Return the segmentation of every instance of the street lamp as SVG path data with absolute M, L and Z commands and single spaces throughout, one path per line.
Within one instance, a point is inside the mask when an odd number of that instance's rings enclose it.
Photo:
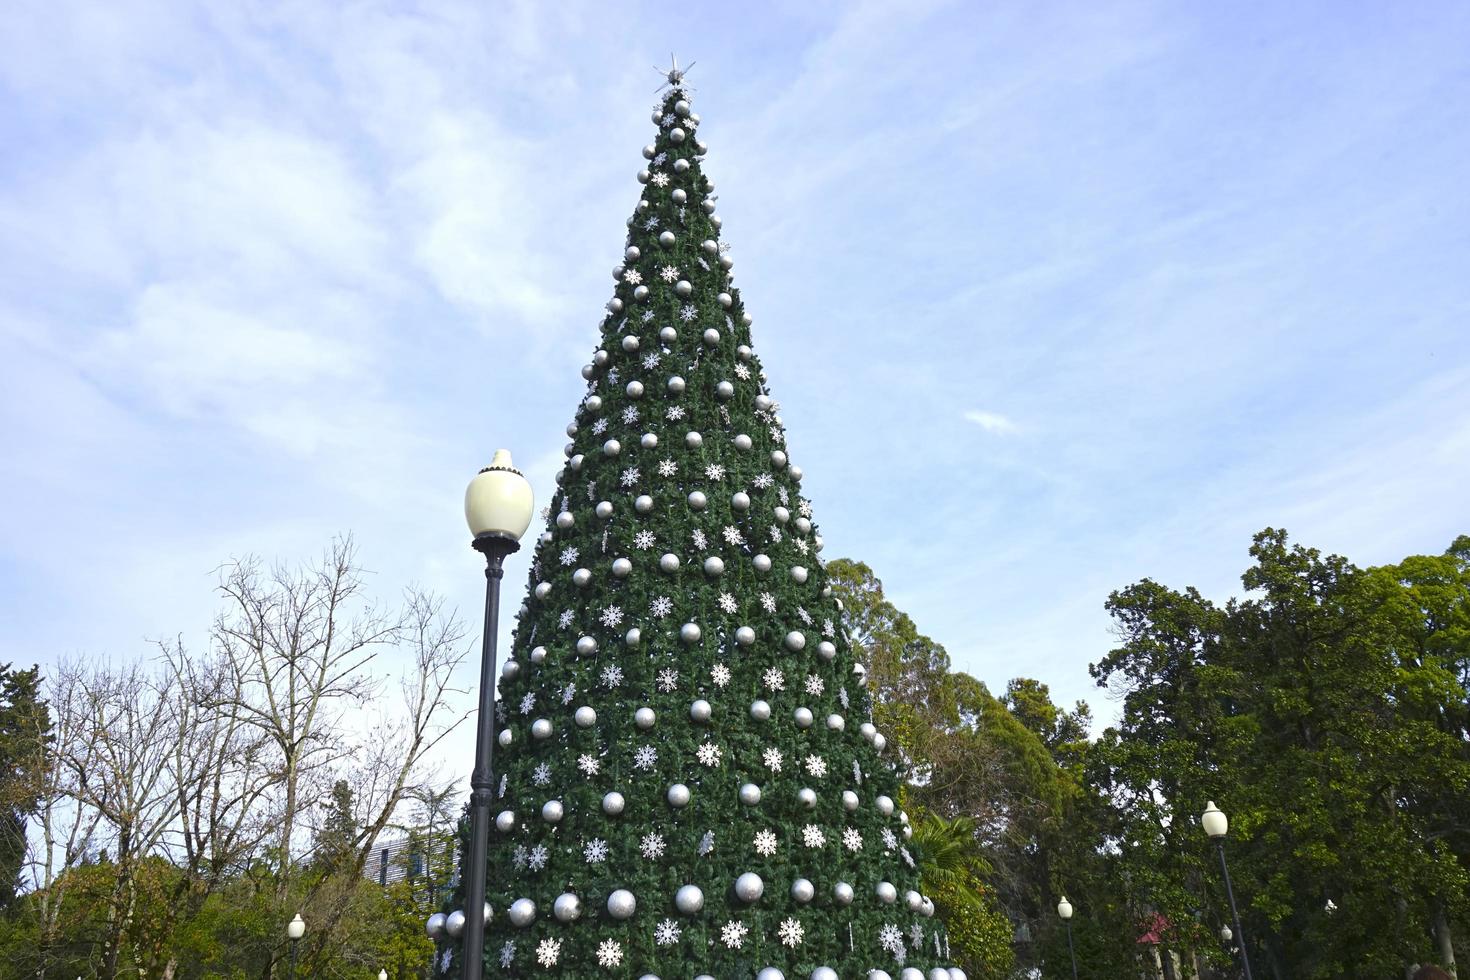
M 1200 819 L 1201 825 L 1205 832 L 1216 844 L 1232 917 L 1235 935 L 1240 937 L 1239 946 L 1245 980 L 1253 980 L 1242 928 L 1240 922 L 1224 850 L 1224 843 L 1228 830 L 1228 820 L 1225 814 L 1216 807 L 1213 801 L 1208 801 L 1207 806 Z
M 386 969 L 380 969 L 377 980 L 388 980 L 388 975 Z
M 305 924 L 299 911 L 287 925 L 287 935 L 290 942 L 290 972 L 291 980 L 295 980 L 297 968 L 297 953 L 299 940 L 304 936 Z
M 471 778 L 471 845 L 463 920 L 464 980 L 481 980 L 483 969 L 483 948 L 488 838 L 493 789 L 494 689 L 500 588 L 505 558 L 519 549 L 519 541 L 532 520 L 534 502 L 530 483 L 513 467 L 509 450 L 496 450 L 492 462 L 472 479 L 465 493 L 465 516 L 473 537 L 472 546 L 485 556 L 487 585 L 483 634 L 475 763 Z M 446 931 L 455 934 L 446 921 Z
M 1057 906 L 1057 914 L 1065 922 L 1068 941 L 1069 955 L 1072 970 L 1073 980 L 1077 980 L 1078 975 L 1070 921 L 1073 914 L 1073 907 L 1066 897 L 1062 896 Z

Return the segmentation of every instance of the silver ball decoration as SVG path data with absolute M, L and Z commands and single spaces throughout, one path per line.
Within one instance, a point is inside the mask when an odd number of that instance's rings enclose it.
M 582 915 L 582 903 L 580 898 L 576 895 L 569 892 L 559 895 L 553 902 L 553 914 L 558 921 L 565 922 L 575 921 Z
M 513 660 L 507 660 L 502 667 L 501 674 L 503 679 L 508 680 L 512 680 L 516 678 L 520 672 L 520 662 Z
M 590 364 L 586 364 L 581 369 L 581 376 L 588 381 L 592 380 L 595 374 L 595 367 Z
M 716 384 L 715 393 L 717 398 L 723 401 L 729 400 L 734 397 L 735 390 L 733 384 L 728 381 L 721 381 Z
M 610 457 L 619 455 L 621 451 L 621 445 L 619 441 L 615 439 L 609 439 L 603 445 L 602 450 L 604 455 Z
M 810 980 L 838 980 L 838 974 L 832 968 L 825 966 L 820 966 L 814 970 L 810 975 Z
M 712 239 L 706 239 L 701 244 L 701 246 L 705 252 L 711 255 L 715 255 L 718 254 L 718 243 Z
M 891 980 L 891 976 L 885 971 L 875 969 L 868 972 L 866 980 Z
M 758 395 L 755 400 L 755 405 L 758 410 L 763 411 L 769 411 L 773 405 L 773 401 L 769 395 L 763 393 Z
M 859 732 L 864 739 L 870 741 L 876 733 L 876 728 L 871 722 L 863 722 L 859 727 Z
M 625 557 L 615 559 L 612 565 L 612 573 L 614 577 L 621 578 L 627 577 L 632 572 L 632 564 L 631 560 Z
M 911 826 L 905 824 L 901 829 L 901 833 L 905 840 L 911 839 L 913 831 Z
M 900 980 L 925 980 L 923 972 L 915 968 L 907 967 L 900 972 Z
M 723 560 L 717 556 L 711 556 L 704 561 L 703 568 L 705 573 L 712 577 L 722 575 L 725 569 Z
M 644 385 L 639 381 L 635 380 L 629 382 L 625 388 L 626 393 L 629 397 L 634 399 L 641 398 L 644 393 Z
M 787 633 L 784 639 L 784 643 L 788 650 L 795 652 L 802 650 L 806 644 L 806 640 L 805 635 L 800 631 L 794 630 Z
M 720 257 L 719 263 L 724 270 L 729 271 L 733 266 L 733 258 L 727 254 Z
M 614 919 L 625 920 L 631 917 L 636 910 L 636 900 L 632 892 L 625 889 L 616 889 L 608 897 L 606 906 L 609 913 Z
M 634 503 L 635 511 L 641 514 L 649 513 L 653 508 L 654 503 L 651 496 L 645 494 L 637 497 Z
M 733 299 L 729 293 L 722 292 L 717 295 L 717 300 L 723 308 L 730 308 L 733 304 Z
M 772 567 L 772 561 L 769 556 L 762 554 L 757 554 L 752 558 L 752 563 L 757 572 L 766 573 L 770 571 Z
M 585 635 L 578 638 L 575 649 L 578 654 L 582 656 L 588 656 L 596 652 L 598 645 L 597 640 L 590 636 Z
M 647 184 L 650 180 L 652 175 L 650 171 L 646 169 L 642 169 L 637 174 L 637 179 L 640 184 Z
M 687 199 L 687 193 L 681 188 L 677 188 L 672 192 L 671 197 L 673 203 L 681 205 L 686 203 Z
M 502 833 L 509 833 L 514 830 L 515 824 L 515 815 L 513 811 L 507 810 L 503 810 L 495 817 L 495 825 L 498 831 Z
M 686 131 L 680 127 L 673 127 L 668 134 L 671 141 L 675 143 L 682 143 L 687 137 Z
M 677 173 L 685 173 L 689 168 L 689 163 L 685 158 L 680 158 L 675 160 L 673 168 Z
M 701 491 L 696 490 L 691 492 L 687 497 L 687 501 L 690 507 L 696 511 L 703 511 L 707 506 L 707 496 Z
M 740 319 L 743 325 L 748 326 L 752 324 L 753 320 L 752 316 L 747 312 L 743 312 Z
M 771 707 L 769 703 L 764 700 L 756 699 L 750 706 L 749 712 L 752 718 L 759 721 L 769 720 L 771 713 Z
M 703 210 L 708 214 L 713 214 L 716 208 L 716 203 L 713 197 L 706 197 L 701 203 Z M 715 223 L 715 227 L 719 228 L 719 225 Z
M 817 795 L 815 791 L 809 787 L 804 787 L 798 791 L 797 797 L 799 802 L 807 808 L 815 808 L 817 801 Z
M 574 714 L 574 722 L 578 727 L 587 728 L 591 727 L 596 724 L 597 718 L 597 714 L 596 710 L 589 706 L 585 705 L 578 708 Z
M 833 897 L 837 904 L 845 906 L 851 904 L 854 898 L 854 892 L 852 886 L 845 882 L 837 882 L 833 887 Z
M 691 431 L 686 434 L 685 440 L 687 448 L 696 449 L 702 447 L 702 435 L 696 431 Z
M 609 310 L 614 313 L 621 313 L 624 308 L 624 304 L 621 299 L 615 297 L 609 301 L 606 305 Z
M 616 791 L 611 791 L 604 795 L 601 805 L 604 813 L 611 816 L 616 816 L 621 814 L 625 808 L 626 802 L 624 795 Z
M 814 718 L 813 714 L 810 709 L 803 707 L 798 707 L 793 713 L 795 724 L 800 728 L 804 729 L 808 728 L 813 724 Z
M 677 329 L 671 326 L 666 326 L 660 329 L 659 335 L 660 341 L 665 344 L 673 344 L 677 338 Z
M 426 921 L 426 931 L 428 936 L 433 939 L 437 940 L 441 939 L 445 931 L 445 922 L 447 918 L 445 914 L 436 912 L 430 915 Z
M 687 884 L 677 890 L 675 896 L 675 905 L 680 912 L 687 915 L 691 915 L 700 912 L 704 905 L 704 896 L 702 891 L 698 886 Z
M 569 511 L 564 511 L 557 514 L 555 522 L 558 529 L 565 530 L 572 528 L 575 523 L 575 516 Z
M 621 341 L 621 345 L 624 350 L 628 352 L 636 351 L 639 347 L 640 343 L 639 338 L 635 335 L 630 334 L 623 337 Z
M 653 709 L 645 706 L 637 709 L 634 715 L 635 725 L 642 730 L 647 730 L 652 728 L 656 722 L 656 714 Z
M 565 813 L 563 804 L 558 800 L 551 800 L 544 803 L 541 812 L 542 817 L 546 822 L 554 824 L 560 822 Z
M 872 745 L 875 750 L 881 753 L 886 746 L 886 737 L 881 733 L 876 733 L 872 741 Z
M 680 564 L 680 560 L 678 556 L 672 553 L 664 553 L 659 560 L 659 566 L 662 571 L 671 573 L 678 570 Z
M 585 568 L 578 568 L 573 572 L 572 579 L 575 586 L 584 587 L 591 583 L 592 575 L 591 571 Z
M 797 584 L 803 584 L 807 581 L 809 573 L 807 569 L 803 566 L 797 565 L 790 569 L 790 576 Z
M 604 500 L 596 504 L 595 513 L 599 519 L 607 519 L 614 513 L 614 506 L 610 501 Z
M 770 455 L 771 463 L 778 469 L 786 466 L 787 460 L 785 452 L 781 450 L 773 450 Z
M 799 483 L 802 479 L 804 474 L 800 466 L 792 464 L 788 470 L 791 479 Z
M 842 794 L 842 800 L 844 809 L 850 812 L 855 811 L 860 804 L 860 799 L 854 791 L 846 790 Z
M 760 803 L 762 796 L 762 792 L 759 786 L 752 783 L 744 783 L 739 788 L 738 793 L 740 801 L 744 804 L 752 806 Z
M 880 901 L 886 904 L 893 904 L 897 899 L 897 892 L 896 888 L 892 883 L 885 880 L 878 883 L 875 889 L 875 892 Z
M 738 359 L 744 362 L 749 362 L 753 356 L 753 352 L 750 346 L 742 344 L 738 346 L 736 351 Z
M 784 975 L 781 971 L 773 967 L 766 967 L 757 972 L 756 980 L 785 980 Z
M 509 910 L 509 917 L 511 922 L 518 927 L 524 927 L 530 925 L 536 917 L 536 907 L 534 902 L 527 898 L 519 898 L 512 903 Z
M 459 938 L 462 934 L 466 916 L 462 910 L 454 910 L 445 918 L 445 930 L 451 938 Z
M 687 805 L 691 798 L 691 792 L 687 785 L 681 783 L 677 783 L 670 786 L 666 794 L 666 798 L 668 803 L 676 808 L 681 808 Z
M 513 733 L 511 729 L 507 728 L 500 730 L 497 736 L 498 744 L 503 748 L 509 747 L 513 742 Z
M 628 630 L 625 635 L 624 641 L 626 645 L 631 648 L 637 647 L 641 641 L 641 630 L 635 627 Z
M 688 298 L 692 293 L 693 288 L 691 283 L 686 280 L 680 280 L 675 283 L 674 288 L 675 294 L 682 298 Z
M 643 434 L 640 439 L 640 445 L 646 449 L 652 449 L 657 447 L 658 443 L 658 437 L 656 433 L 649 432 Z
M 609 363 L 610 355 L 606 350 L 599 349 L 594 352 L 593 360 L 595 364 L 600 367 L 604 367 Z
M 690 105 L 687 100 L 681 99 L 676 101 L 673 108 L 676 115 L 682 117 L 686 117 L 690 115 Z
M 585 458 L 582 454 L 575 454 L 569 460 L 568 465 L 572 472 L 580 472 Z
M 742 491 L 732 494 L 731 501 L 732 509 L 736 511 L 745 511 L 749 509 L 751 503 L 749 495 Z
M 696 722 L 708 722 L 712 714 L 712 706 L 706 699 L 698 699 L 691 703 L 690 712 L 690 719 Z
M 784 524 L 788 522 L 790 518 L 790 511 L 784 506 L 778 506 L 773 509 L 773 515 L 777 521 Z
M 706 329 L 702 335 L 704 343 L 708 346 L 716 346 L 720 341 L 720 332 L 716 329 L 712 327 Z
M 876 809 L 884 816 L 891 816 L 894 812 L 895 808 L 895 804 L 891 797 L 884 795 L 878 795 L 874 801 Z
M 641 256 L 641 250 L 636 246 L 628 246 L 625 250 L 625 259 L 629 262 L 637 261 Z
M 676 241 L 676 236 L 672 231 L 664 230 L 659 236 L 658 240 L 660 245 L 667 248 L 673 246 Z
M 698 642 L 702 636 L 701 628 L 696 623 L 685 623 L 680 628 L 680 637 L 683 642 L 692 644 Z
M 792 884 L 790 891 L 791 897 L 797 902 L 803 904 L 811 902 L 815 895 L 815 886 L 811 881 L 805 878 L 797 878 Z
M 548 719 L 542 718 L 534 721 L 531 727 L 531 731 L 533 738 L 539 741 L 550 737 L 553 732 L 553 725 Z
M 686 388 L 686 382 L 681 376 L 674 376 L 668 379 L 667 386 L 668 391 L 674 394 L 680 394 L 684 392 Z
M 742 451 L 750 451 L 753 446 L 753 442 L 750 436 L 742 433 L 735 436 L 733 442 L 736 448 Z
M 936 908 L 932 900 L 927 897 L 923 897 L 921 907 L 921 913 L 927 917 L 931 917 L 935 914 Z
M 745 872 L 738 877 L 735 883 L 735 894 L 743 902 L 752 903 L 760 899 L 763 893 L 764 887 L 763 881 L 759 875 L 753 872 Z
M 839 732 L 844 730 L 845 726 L 845 719 L 840 713 L 831 713 L 826 718 L 826 725 L 829 730 Z
M 913 912 L 920 912 L 923 905 L 923 898 L 917 891 L 909 890 L 905 892 L 904 898 L 906 907 Z
M 835 645 L 829 641 L 823 640 L 818 645 L 818 654 L 824 661 L 831 662 L 835 657 L 837 651 Z
M 750 646 L 754 644 L 756 637 L 755 631 L 750 626 L 742 626 L 736 629 L 735 637 L 738 644 L 742 646 Z
M 645 146 L 642 152 L 645 158 L 651 160 L 656 154 L 656 146 L 652 144 Z M 654 120 L 656 124 L 661 122 L 661 115 L 660 118 Z
M 797 531 L 802 534 L 806 534 L 810 532 L 812 525 L 810 520 L 805 517 L 798 517 L 795 523 Z

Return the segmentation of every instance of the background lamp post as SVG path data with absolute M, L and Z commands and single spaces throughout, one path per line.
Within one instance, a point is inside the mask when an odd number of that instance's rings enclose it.
M 486 557 L 486 596 L 481 662 L 475 763 L 471 778 L 471 840 L 463 919 L 464 980 L 481 980 L 483 972 L 483 940 L 486 915 L 486 868 L 493 783 L 494 705 L 493 701 L 500 588 L 505 558 L 519 549 L 519 541 L 532 520 L 534 502 L 530 483 L 513 467 L 509 450 L 496 450 L 492 462 L 472 479 L 465 493 L 465 516 L 473 537 L 472 546 Z M 446 921 L 446 931 L 456 934 Z
M 1213 801 L 1208 801 L 1207 806 L 1200 819 L 1201 825 L 1205 832 L 1216 844 L 1234 927 L 1234 935 L 1239 938 L 1239 948 L 1245 980 L 1253 980 L 1243 932 L 1241 927 L 1232 885 L 1224 852 L 1224 841 L 1228 831 L 1228 820 L 1225 814 L 1216 807 Z
M 300 914 L 298 912 L 288 924 L 287 929 L 287 935 L 290 942 L 290 972 L 291 980 L 295 980 L 297 969 L 297 953 L 299 940 L 304 936 L 305 924 Z
M 1071 965 L 1073 980 L 1077 980 L 1078 975 L 1070 921 L 1073 914 L 1073 907 L 1066 897 L 1062 896 L 1057 906 L 1057 914 L 1065 922 L 1068 941 L 1069 956 Z

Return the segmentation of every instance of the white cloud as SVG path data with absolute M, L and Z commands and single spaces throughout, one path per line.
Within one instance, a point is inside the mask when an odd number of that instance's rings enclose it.
M 964 413 L 963 418 L 990 433 L 1000 435 L 1009 435 L 1017 432 L 1017 426 L 1011 419 L 999 413 L 981 410 L 971 410 Z

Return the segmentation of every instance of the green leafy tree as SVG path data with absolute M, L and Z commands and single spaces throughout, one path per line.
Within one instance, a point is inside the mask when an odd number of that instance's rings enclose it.
M 536 547 L 528 595 L 500 685 L 499 816 L 489 853 L 489 897 L 496 914 L 487 926 L 485 955 L 491 970 L 519 975 L 553 967 L 563 976 L 600 977 L 613 965 L 624 974 L 751 976 L 767 966 L 803 978 L 824 967 L 844 977 L 871 970 L 944 969 L 945 936 L 923 899 L 896 800 L 899 781 L 879 755 L 886 739 L 868 727 L 871 699 L 817 554 L 821 544 L 752 340 L 740 293 L 731 283 L 698 133 L 680 74 L 670 73 L 671 90 L 658 109 L 658 136 L 646 152 L 645 192 L 631 220 L 616 287 L 559 478 L 548 532 Z
M 39 807 L 52 726 L 49 709 L 41 695 L 39 669 L 15 670 L 9 665 L 0 665 L 0 913 L 14 905 L 20 892 L 26 859 L 28 826 Z

